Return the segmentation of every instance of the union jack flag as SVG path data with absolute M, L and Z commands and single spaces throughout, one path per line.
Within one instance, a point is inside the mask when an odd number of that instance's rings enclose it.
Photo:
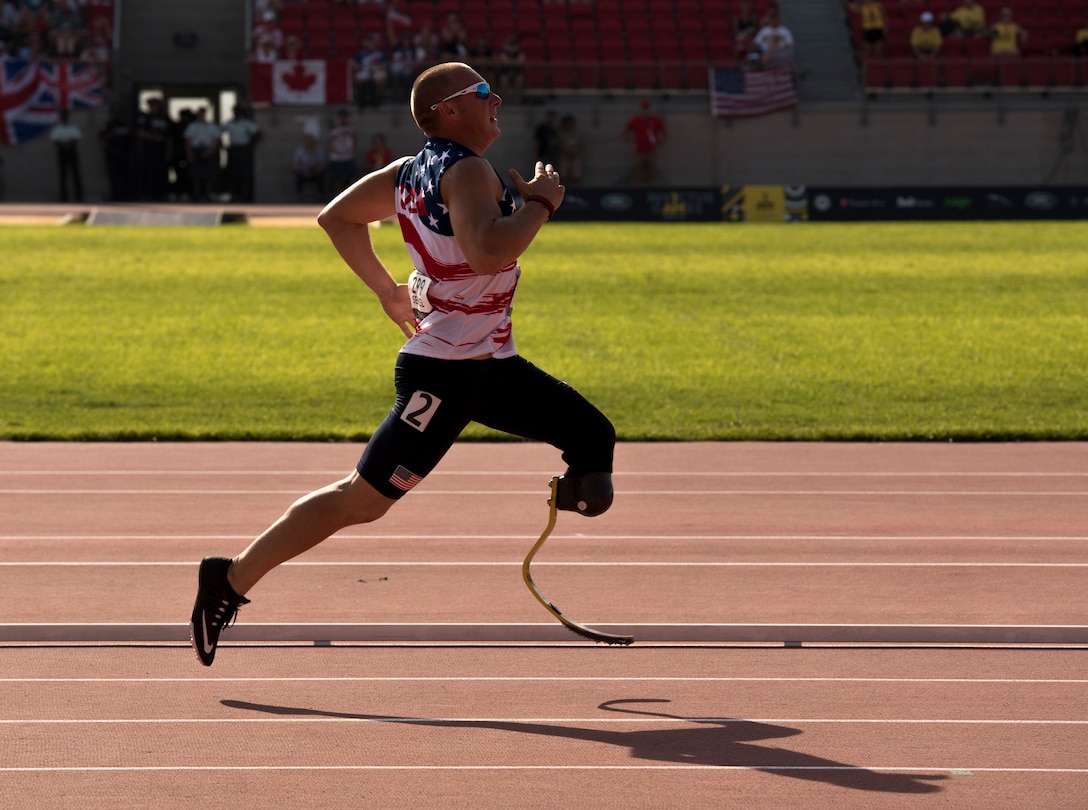
M 45 92 L 53 101 L 56 109 L 74 109 L 100 106 L 103 102 L 102 76 L 93 65 L 77 64 L 41 63 L 39 70 L 42 85 Z
M 0 62 L 0 143 L 7 145 L 21 144 L 47 132 L 56 121 L 58 110 L 97 106 L 103 103 L 102 78 L 92 66 L 77 64 L 62 65 L 15 58 L 2 58 Z
M 5 58 L 0 61 L 0 144 L 13 145 L 27 141 L 47 131 L 56 122 L 56 110 L 52 103 L 42 97 L 38 62 L 23 59 Z

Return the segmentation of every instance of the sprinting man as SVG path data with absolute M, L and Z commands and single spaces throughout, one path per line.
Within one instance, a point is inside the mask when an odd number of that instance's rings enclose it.
M 530 181 L 511 168 L 507 175 L 522 204 L 483 155 L 500 134 L 497 112 L 503 101 L 473 68 L 453 61 L 423 71 L 411 91 L 411 113 L 428 140 L 417 156 L 401 158 L 357 181 L 326 206 L 317 219 L 346 263 L 377 297 L 385 313 L 407 337 L 395 365 L 396 404 L 369 441 L 353 473 L 300 499 L 235 558 L 207 557 L 200 564 L 197 595 L 191 619 L 192 642 L 203 665 L 212 665 L 221 631 L 230 624 L 252 588 L 268 572 L 348 526 L 378 520 L 434 468 L 470 421 L 559 448 L 567 468 L 556 490 L 556 507 L 590 516 L 602 514 L 613 503 L 612 470 L 615 430 L 607 418 L 573 388 L 535 367 L 516 352 L 510 314 L 520 271 L 518 259 L 564 199 L 564 186 L 552 165 L 537 163 Z M 398 284 L 375 253 L 367 224 L 396 214 L 414 270 L 406 284 Z

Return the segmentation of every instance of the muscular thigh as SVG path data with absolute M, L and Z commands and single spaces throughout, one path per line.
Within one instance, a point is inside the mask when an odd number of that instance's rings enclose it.
M 398 357 L 395 377 L 396 401 L 390 412 L 371 438 L 357 466 L 359 474 L 381 493 L 391 498 L 401 497 L 424 478 L 437 464 L 473 417 L 482 380 L 485 375 L 484 363 L 473 361 L 445 361 L 403 354 Z

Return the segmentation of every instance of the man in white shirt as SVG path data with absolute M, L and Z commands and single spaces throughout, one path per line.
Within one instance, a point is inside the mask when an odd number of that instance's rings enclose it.
M 753 41 L 759 49 L 761 56 L 761 63 L 764 68 L 770 68 L 783 65 L 792 66 L 794 49 L 794 39 L 791 31 L 782 24 L 779 13 L 776 9 L 772 9 L 768 15 L 767 23 L 758 31 Z
M 193 202 L 210 202 L 212 190 L 220 168 L 221 129 L 219 125 L 206 119 L 207 109 L 202 107 L 197 110 L 195 119 L 186 126 L 184 134 L 186 153 L 188 158 Z
M 69 201 L 68 181 L 71 176 L 74 193 L 74 200 L 80 202 L 83 198 L 83 190 L 79 157 L 79 143 L 82 138 L 82 133 L 79 127 L 69 122 L 69 110 L 60 110 L 58 122 L 50 130 L 49 138 L 56 148 L 59 177 L 59 199 L 65 202 Z
M 261 135 L 260 127 L 252 118 L 246 106 L 239 104 L 234 107 L 234 118 L 223 125 L 222 130 L 228 137 L 227 160 L 224 177 L 232 202 L 254 202 L 254 148 Z

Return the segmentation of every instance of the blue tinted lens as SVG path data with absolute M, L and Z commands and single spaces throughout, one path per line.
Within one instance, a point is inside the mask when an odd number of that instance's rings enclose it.
M 485 99 L 489 98 L 490 94 L 490 89 L 489 85 L 485 82 L 478 85 L 475 93 L 476 97 L 481 99 Z

